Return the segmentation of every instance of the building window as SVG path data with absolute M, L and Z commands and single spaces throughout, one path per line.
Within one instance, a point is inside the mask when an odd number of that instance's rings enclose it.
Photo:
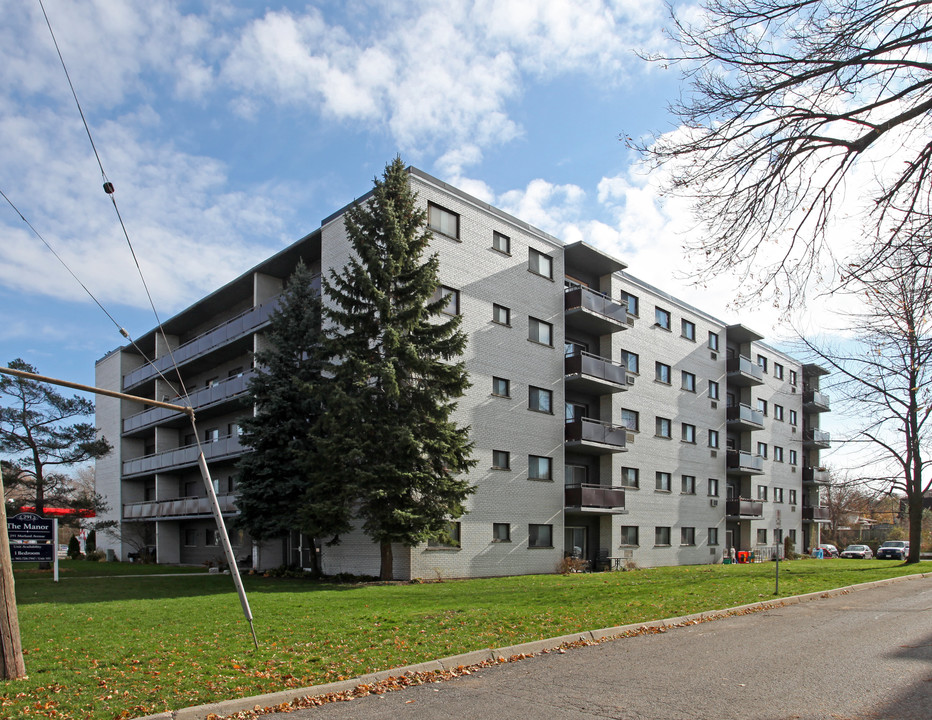
M 687 546 L 691 546 L 695 545 L 695 527 L 681 527 L 681 545 Z
M 774 404 L 773 408 L 774 412 L 774 419 L 778 421 L 784 421 L 784 407 L 778 404 Z
M 493 243 L 492 248 L 504 254 L 511 255 L 510 241 L 509 237 L 497 231 L 493 231 Z
M 763 458 L 767 458 L 768 447 L 766 443 L 758 442 L 757 445 L 757 455 Z
M 657 362 L 655 364 L 655 381 L 666 384 L 671 384 L 671 367 L 663 363 Z
M 718 334 L 710 331 L 708 335 L 708 346 L 711 350 L 715 351 L 719 351 L 719 338 Z
M 452 238 L 459 239 L 459 215 L 432 203 L 428 203 L 428 222 L 430 229 Z
M 627 467 L 622 467 L 621 472 L 621 483 L 623 487 L 639 488 L 639 471 L 637 468 Z
M 681 428 L 683 442 L 694 444 L 696 443 L 696 429 L 695 425 L 684 423 L 682 423 Z
M 718 479 L 712 478 L 708 478 L 708 495 L 712 497 L 717 497 L 719 494 L 719 483 Z
M 773 373 L 775 378 L 782 380 L 784 377 L 784 367 L 782 364 L 774 362 L 773 367 Z
M 492 394 L 497 396 L 506 397 L 510 397 L 510 382 L 508 379 L 497 377 L 492 377 Z
M 784 499 L 784 489 L 776 487 L 773 490 L 773 502 L 778 503 L 783 503 Z
M 696 477 L 689 475 L 682 475 L 681 480 L 681 494 L 685 494 L 694 495 L 696 492 Z
M 574 465 L 565 465 L 565 472 L 564 476 L 565 480 L 565 485 L 577 485 L 586 483 L 588 480 L 588 469 L 586 466 Z
M 718 528 L 708 528 L 708 545 L 715 546 L 719 544 L 718 537 Z
M 493 523 L 493 542 L 510 542 L 511 538 L 510 535 L 510 523 Z
M 768 362 L 767 358 L 761 355 L 757 355 L 757 363 L 764 373 L 767 373 Z
M 198 531 L 195 529 L 186 529 L 184 532 L 184 546 L 189 547 L 197 547 L 197 541 Z
M 552 540 L 552 525 L 548 524 L 529 524 L 529 547 L 544 548 L 548 548 L 553 547 Z
M 535 318 L 529 317 L 529 340 L 545 345 L 552 346 L 553 337 L 551 324 Z
M 791 426 L 797 426 L 798 422 L 798 415 L 796 410 L 790 408 L 789 413 L 789 422 Z
M 797 505 L 797 491 L 794 489 L 789 489 L 789 504 L 793 505 Z
M 634 432 L 639 432 L 639 412 L 623 408 L 621 414 L 621 424 L 628 430 Z
M 718 448 L 721 446 L 719 444 L 720 440 L 719 431 L 710 429 L 708 432 L 708 441 L 709 447 L 714 448 Z
M 767 401 L 762 399 L 758 398 L 757 405 L 758 403 L 758 411 L 767 417 L 768 411 L 768 405 Z
M 639 374 L 639 355 L 625 350 L 626 354 L 626 368 L 628 372 L 635 374 Z
M 510 327 L 510 308 L 497 304 L 493 304 L 493 322 Z
M 540 480 L 552 480 L 552 460 L 548 457 L 529 455 L 528 464 L 528 475 L 529 479 Z
M 671 529 L 670 527 L 655 527 L 655 545 L 662 546 L 670 546 Z
M 788 532 L 788 536 L 794 548 L 795 547 L 796 541 L 796 530 L 791 528 Z
M 219 531 L 211 528 L 207 528 L 205 534 L 205 546 L 220 546 L 220 535 Z
M 639 539 L 638 526 L 621 526 L 620 540 L 620 544 L 626 546 L 639 546 Z
M 773 449 L 773 458 L 775 462 L 780 462 L 780 463 L 784 462 L 784 448 L 780 446 L 775 445 Z
M 758 485 L 757 488 L 758 492 L 757 493 L 757 499 L 760 501 L 767 501 L 768 497 L 768 486 L 764 485 Z
M 493 450 L 492 469 L 506 470 L 510 469 L 510 452 L 502 450 Z
M 796 386 L 797 384 L 797 371 L 793 370 L 790 370 L 789 374 L 790 382 L 791 385 Z
M 553 279 L 553 258 L 532 248 L 529 251 L 529 270 L 534 273 L 550 279 Z
M 660 327 L 667 330 L 671 330 L 671 313 L 668 311 L 658 307 L 655 307 L 655 324 Z
M 681 375 L 682 389 L 691 392 L 696 392 L 696 378 L 695 374 L 685 371 L 681 371 Z
M 440 536 L 432 538 L 428 540 L 428 547 L 449 548 L 459 548 L 461 543 L 461 527 L 459 522 L 448 522 L 444 529 L 444 534 Z
M 621 299 L 627 302 L 627 313 L 631 315 L 638 316 L 639 314 L 639 301 L 638 297 L 626 292 L 622 291 L 621 295 Z
M 452 316 L 459 315 L 460 311 L 460 295 L 458 290 L 445 286 L 440 286 L 434 293 L 431 302 L 436 302 L 443 299 L 447 302 L 441 307 L 440 312 Z
M 773 530 L 774 540 L 774 544 L 778 544 L 782 543 L 783 537 L 783 530 L 779 528 Z
M 767 529 L 757 529 L 757 544 L 763 545 L 767 544 Z
M 205 431 L 205 442 L 209 443 L 218 442 L 220 438 L 219 435 L 219 428 L 210 428 Z
M 548 413 L 552 413 L 552 391 L 541 388 L 529 386 L 529 409 L 540 412 Z
M 797 465 L 798 461 L 798 455 L 796 449 L 789 449 L 789 464 L 793 465 Z
M 718 382 L 709 380 L 708 389 L 708 394 L 711 399 L 716 400 L 720 400 L 720 387 Z
M 656 417 L 656 425 L 655 432 L 656 436 L 664 438 L 672 438 L 671 422 L 668 418 Z
M 655 490 L 666 492 L 671 492 L 671 474 L 666 472 L 661 472 L 657 471 L 655 475 Z
M 685 319 L 681 319 L 681 336 L 689 340 L 695 341 L 696 327 L 694 323 L 689 321 Z

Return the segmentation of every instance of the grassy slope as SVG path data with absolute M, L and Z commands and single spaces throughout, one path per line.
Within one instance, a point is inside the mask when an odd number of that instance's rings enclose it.
M 136 716 L 215 700 L 307 686 L 485 647 L 502 646 L 579 631 L 727 607 L 774 597 L 774 564 L 662 568 L 635 572 L 517 577 L 410 585 L 331 585 L 291 579 L 244 578 L 261 646 L 255 651 L 229 577 L 200 573 L 187 577 L 88 577 L 90 564 L 74 563 L 58 585 L 36 571 L 17 572 L 17 597 L 29 680 L 9 682 L 0 690 L 0 717 L 105 719 Z M 799 561 L 781 563 L 780 596 L 787 596 L 920 571 L 927 568 L 881 561 Z M 96 568 L 123 575 L 135 568 L 131 565 L 111 564 Z

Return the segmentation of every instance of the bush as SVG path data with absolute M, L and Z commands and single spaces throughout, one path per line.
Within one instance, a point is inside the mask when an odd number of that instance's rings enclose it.
M 102 550 L 94 549 L 86 553 L 85 558 L 88 562 L 104 562 L 106 559 L 106 553 Z
M 91 530 L 87 537 L 85 544 L 85 552 L 89 555 L 97 550 L 96 539 L 96 530 Z
M 81 555 L 80 546 L 79 542 L 76 536 L 72 535 L 70 539 L 68 544 L 67 555 L 72 560 L 80 559 Z
M 588 561 L 581 558 L 565 557 L 558 563 L 557 573 L 564 574 L 584 572 L 588 566 Z

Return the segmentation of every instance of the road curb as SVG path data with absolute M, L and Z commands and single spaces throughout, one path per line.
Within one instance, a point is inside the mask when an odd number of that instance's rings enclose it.
M 362 686 L 369 686 L 407 675 L 455 670 L 467 667 L 519 659 L 553 651 L 560 651 L 568 646 L 591 645 L 596 643 L 680 627 L 842 595 L 855 591 L 868 589 L 903 581 L 932 577 L 932 572 L 901 576 L 783 598 L 766 600 L 725 609 L 708 611 L 682 616 L 581 632 L 499 648 L 482 649 L 444 658 L 372 673 L 354 678 L 321 685 L 211 703 L 139 717 L 134 720 L 205 720 L 212 715 L 222 718 L 236 713 L 303 702 L 311 698 L 350 692 Z

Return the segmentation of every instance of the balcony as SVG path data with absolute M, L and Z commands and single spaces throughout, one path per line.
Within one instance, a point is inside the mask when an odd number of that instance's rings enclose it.
M 803 410 L 807 413 L 818 413 L 830 411 L 830 399 L 828 395 L 814 390 L 804 389 L 803 394 Z
M 733 450 L 727 450 L 727 472 L 731 474 L 744 475 L 758 475 L 763 473 L 763 458 L 757 455 L 753 455 L 749 452 Z
M 763 514 L 763 502 L 759 501 L 741 498 L 731 499 L 726 500 L 726 516 L 733 518 L 760 518 Z
M 627 390 L 627 374 L 626 367 L 620 364 L 614 363 L 610 360 L 582 351 L 577 351 L 572 354 L 566 356 L 564 361 L 565 381 L 566 387 L 588 394 L 597 395 L 610 394 Z
M 587 418 L 580 418 L 566 422 L 565 427 L 565 448 L 577 453 L 598 455 L 621 452 L 626 450 L 626 429 L 621 426 L 614 426 L 600 421 Z
M 764 381 L 762 368 L 745 356 L 729 357 L 726 363 L 727 381 L 730 385 L 746 387 L 762 385 Z
M 196 443 L 163 452 L 157 453 L 126 461 L 122 463 L 122 472 L 124 477 L 138 476 L 197 466 L 198 450 Z M 208 462 L 237 458 L 247 450 L 240 443 L 238 434 L 224 437 L 212 442 L 202 442 L 201 447 Z
M 803 443 L 806 448 L 826 449 L 830 447 L 831 438 L 829 433 L 816 428 L 804 429 L 803 438 Z
M 624 511 L 625 501 L 624 488 L 618 487 L 584 483 L 565 486 L 565 508 L 574 510 L 604 514 L 619 514 Z
M 764 416 L 762 412 L 753 409 L 749 406 L 742 404 L 728 407 L 726 416 L 729 429 L 735 429 L 743 431 L 751 431 L 763 429 L 764 425 Z
M 604 335 L 627 329 L 627 310 L 626 305 L 612 300 L 608 296 L 585 287 L 575 286 L 566 289 L 564 295 L 564 306 L 566 323 L 594 335 Z
M 188 403 L 197 410 L 201 410 L 230 401 L 241 396 L 245 393 L 247 385 L 254 373 L 250 371 L 237 377 L 229 378 L 211 386 L 202 388 L 188 395 Z M 167 408 L 153 407 L 123 419 L 123 434 L 126 435 L 171 420 L 186 421 L 186 416 L 179 411 L 174 411 Z M 180 405 L 185 403 L 181 397 L 170 400 Z
M 123 504 L 123 520 L 164 519 L 176 518 L 211 517 L 212 513 L 208 497 L 183 497 L 160 501 L 149 501 Z M 234 495 L 218 495 L 218 503 L 223 514 L 231 514 L 237 512 Z
M 830 480 L 829 472 L 823 468 L 804 467 L 802 471 L 802 479 L 804 484 L 825 485 L 829 484 Z
M 804 506 L 802 508 L 802 520 L 805 522 L 809 522 L 826 523 L 830 522 L 830 511 L 828 507 Z

